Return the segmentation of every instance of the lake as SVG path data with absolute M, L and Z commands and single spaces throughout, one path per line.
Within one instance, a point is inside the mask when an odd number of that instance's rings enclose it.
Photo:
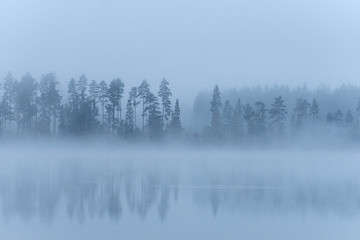
M 360 152 L 347 150 L 341 151 L 333 150 L 295 150 L 291 151 L 269 150 L 251 150 L 247 151 L 203 149 L 168 149 L 144 148 L 120 149 L 100 147 L 88 148 L 53 147 L 45 150 L 32 147 L 1 149 L 0 172 L 0 239 L 182 239 L 337 239 L 360 239 Z

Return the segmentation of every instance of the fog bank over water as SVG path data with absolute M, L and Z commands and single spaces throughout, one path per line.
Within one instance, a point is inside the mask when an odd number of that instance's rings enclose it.
M 151 81 L 160 81 L 164 76 L 173 83 L 175 95 L 188 96 L 191 102 L 197 92 L 203 89 L 211 90 L 212 85 L 221 82 L 226 89 L 242 85 L 256 85 L 289 84 L 296 86 L 306 82 L 310 85 L 328 84 L 332 86 L 337 86 L 344 82 L 356 84 L 360 75 L 358 65 L 360 53 L 358 23 L 360 19 L 359 2 L 354 0 L 326 0 L 289 2 L 285 0 L 265 1 L 202 1 L 178 0 L 169 2 L 165 0 L 147 1 L 80 0 L 76 1 L 62 0 L 49 1 L 39 0 L 1 0 L 0 5 L 0 27 L 2 34 L 0 40 L 0 76 L 4 76 L 9 69 L 17 76 L 29 71 L 37 78 L 47 72 L 56 71 L 62 82 L 86 73 L 90 79 L 108 80 L 118 76 L 136 86 L 145 78 Z
M 173 148 L 162 149 L 158 147 L 133 148 L 74 144 L 62 145 L 44 144 L 37 148 L 30 145 L 20 145 L 20 147 L 1 147 L 0 170 L 0 225 L 5 226 L 0 233 L 0 237 L 6 239 L 42 239 L 46 236 L 52 239 L 97 239 L 101 236 L 111 239 L 122 237 L 129 239 L 195 239 L 200 238 L 214 240 L 225 236 L 229 239 L 247 238 L 262 239 L 270 236 L 274 239 L 288 239 L 289 235 L 294 239 L 311 239 L 316 231 L 318 238 L 337 239 L 341 236 L 347 236 L 351 239 L 359 234 L 357 226 L 360 219 L 360 178 L 358 172 L 360 155 L 359 151 L 311 150 L 263 150 L 197 149 Z M 174 235 L 174 229 L 181 229 L 181 233 Z M 239 232 L 239 223 L 242 227 Z

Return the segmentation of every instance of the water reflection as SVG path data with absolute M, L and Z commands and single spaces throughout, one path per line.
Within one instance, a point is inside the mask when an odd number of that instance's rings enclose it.
M 277 215 L 292 214 L 296 215 L 315 214 L 320 216 L 330 214 L 337 216 L 352 216 L 360 214 L 360 194 L 358 181 L 352 181 L 298 181 L 294 179 L 288 179 L 274 178 L 267 180 L 262 176 L 253 175 L 228 178 L 224 176 L 215 177 L 204 173 L 201 179 L 181 176 L 174 171 L 166 171 L 155 168 L 136 167 L 128 164 L 112 168 L 86 168 L 79 164 L 64 164 L 58 167 L 35 169 L 29 166 L 18 168 L 16 174 L 0 176 L 0 198 L 3 217 L 7 219 L 19 217 L 27 222 L 36 216 L 48 223 L 54 220 L 57 214 L 65 214 L 71 219 L 76 219 L 81 222 L 89 218 L 107 218 L 117 221 L 122 217 L 125 211 L 144 220 L 152 208 L 161 221 L 165 221 L 173 204 L 190 204 L 182 201 L 182 197 L 189 196 L 193 205 L 211 212 L 215 217 L 220 214 L 246 214 Z

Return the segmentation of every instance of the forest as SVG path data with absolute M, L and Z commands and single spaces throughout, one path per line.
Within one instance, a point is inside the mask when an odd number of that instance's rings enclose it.
M 88 137 L 107 136 L 136 142 L 144 140 L 159 141 L 170 138 L 191 140 L 198 142 L 220 142 L 237 143 L 301 138 L 305 136 L 325 138 L 331 137 L 357 141 L 360 137 L 359 123 L 360 109 L 360 88 L 355 86 L 342 86 L 334 90 L 323 88 L 309 90 L 306 85 L 294 89 L 284 86 L 244 88 L 221 91 L 216 84 L 212 93 L 200 92 L 193 105 L 193 124 L 185 129 L 182 125 L 179 99 L 172 99 L 172 93 L 169 82 L 165 79 L 161 81 L 157 92 L 153 93 L 147 80 L 143 80 L 139 86 L 132 86 L 126 91 L 124 82 L 119 78 L 115 78 L 109 82 L 90 80 L 83 74 L 77 79 L 72 79 L 67 83 L 67 94 L 60 94 L 59 83 L 55 73 L 44 74 L 39 81 L 27 73 L 18 80 L 9 72 L 1 85 L 2 93 L 0 107 L 1 138 L 20 138 L 24 136 Z

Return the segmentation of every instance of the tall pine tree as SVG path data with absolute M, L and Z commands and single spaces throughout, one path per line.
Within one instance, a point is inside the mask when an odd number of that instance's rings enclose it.
M 269 109 L 269 114 L 270 114 L 269 118 L 271 121 L 271 125 L 274 130 L 278 133 L 283 133 L 284 129 L 284 120 L 285 122 L 287 112 L 286 112 L 285 108 L 284 101 L 281 96 L 277 97 L 276 96 L 274 103 L 270 106 L 272 106 L 270 110 Z
M 158 95 L 160 99 L 162 108 L 162 129 L 166 128 L 165 127 L 166 121 L 168 121 L 171 114 L 171 103 L 170 98 L 172 95 L 171 91 L 168 86 L 169 84 L 169 82 L 165 79 L 163 79 L 160 84 Z

